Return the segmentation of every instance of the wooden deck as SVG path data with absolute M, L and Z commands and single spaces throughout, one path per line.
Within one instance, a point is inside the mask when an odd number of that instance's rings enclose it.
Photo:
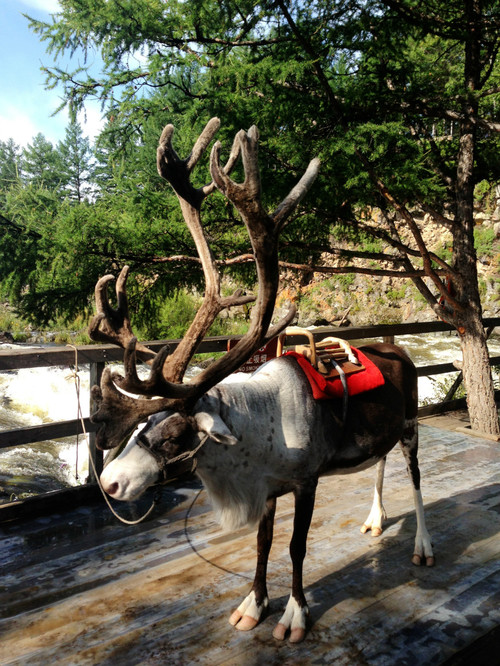
M 247 531 L 224 535 L 214 522 L 204 491 L 199 496 L 196 482 L 164 490 L 162 502 L 147 521 L 137 526 L 123 526 L 109 512 L 103 502 L 48 516 L 6 524 L 0 527 L 0 664 L 134 665 L 138 664 L 281 665 L 318 664 L 392 666 L 420 664 L 500 664 L 500 618 L 500 444 L 437 428 L 424 421 L 420 427 L 424 501 L 438 561 L 433 570 L 410 565 L 415 526 L 410 487 L 399 450 L 389 456 L 384 497 L 389 519 L 382 537 L 375 539 L 358 531 L 370 508 L 374 469 L 349 477 L 334 477 L 320 481 L 305 567 L 305 582 L 312 626 L 305 641 L 297 646 L 275 641 L 270 634 L 289 595 L 290 571 L 288 544 L 291 532 L 292 504 L 288 496 L 278 501 L 277 523 L 268 576 L 271 601 L 269 616 L 251 633 L 236 632 L 227 622 L 228 615 L 247 593 L 253 575 L 255 534 Z M 129 518 L 147 508 L 151 495 L 134 507 L 120 504 L 116 508 Z

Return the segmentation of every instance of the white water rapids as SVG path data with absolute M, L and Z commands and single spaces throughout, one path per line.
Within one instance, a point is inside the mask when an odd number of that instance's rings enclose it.
M 84 483 L 88 472 L 87 446 L 84 437 L 80 436 L 77 448 L 76 437 L 0 450 L 0 503 L 28 495 Z M 0 431 L 45 422 L 76 419 L 78 405 L 74 379 L 67 368 L 37 368 L 0 373 Z M 417 366 L 449 362 L 461 358 L 458 338 L 454 333 L 400 336 L 395 341 L 405 348 Z M 439 375 L 433 380 L 424 376 L 419 379 L 419 393 L 420 403 L 436 401 L 443 398 L 443 389 L 438 386 L 447 375 Z M 80 398 L 83 415 L 88 417 L 89 405 L 89 369 L 83 366 L 80 370 Z M 489 342 L 490 355 L 500 355 L 500 337 L 494 337 Z

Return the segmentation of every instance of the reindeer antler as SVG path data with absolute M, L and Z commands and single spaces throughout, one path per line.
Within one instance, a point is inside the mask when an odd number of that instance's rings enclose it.
M 279 282 L 278 237 L 284 223 L 310 187 L 318 172 L 319 160 L 313 160 L 299 183 L 271 215 L 266 214 L 261 202 L 261 188 L 258 164 L 258 130 L 254 126 L 247 132 L 241 131 L 236 135 L 228 162 L 223 168 L 220 162 L 220 142 L 214 145 L 210 158 L 211 183 L 196 189 L 189 181 L 190 174 L 221 124 L 215 117 L 205 127 L 188 158 L 181 160 L 172 147 L 173 125 L 167 125 L 161 135 L 157 155 L 158 172 L 171 183 L 178 197 L 185 221 L 195 242 L 204 273 L 206 285 L 204 300 L 184 338 L 170 356 L 165 348 L 153 359 L 149 380 L 139 380 L 136 369 L 136 353 L 152 352 L 137 343 L 131 330 L 125 288 L 128 270 L 121 272 L 117 285 L 118 308 L 114 310 L 108 305 L 107 286 L 112 276 L 104 276 L 95 288 L 98 312 L 91 325 L 91 336 L 95 339 L 112 341 L 125 348 L 125 378 L 109 371 L 103 376 L 100 390 L 93 390 L 100 407 L 93 420 L 104 423 L 98 434 L 98 447 L 112 448 L 118 445 L 142 419 L 154 413 L 171 408 L 189 409 L 200 396 L 224 378 L 239 368 L 259 347 L 286 328 L 295 316 L 295 307 L 274 327 L 270 327 Z M 216 317 L 225 308 L 252 302 L 255 297 L 236 293 L 227 299 L 220 296 L 220 278 L 213 255 L 202 227 L 200 211 L 203 200 L 217 187 L 236 207 L 247 228 L 255 258 L 259 288 L 249 330 L 233 349 L 188 383 L 183 385 L 182 379 L 189 362 Z M 242 160 L 245 176 L 244 183 L 236 183 L 229 176 L 239 156 Z M 161 400 L 146 400 L 126 397 L 116 386 L 130 392 L 148 396 L 161 396 Z M 122 416 L 124 410 L 128 412 L 126 418 Z

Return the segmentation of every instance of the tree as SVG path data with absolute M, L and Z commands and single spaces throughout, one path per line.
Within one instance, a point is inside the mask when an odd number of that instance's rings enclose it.
M 38 133 L 33 139 L 32 143 L 27 145 L 23 150 L 23 181 L 31 186 L 36 188 L 40 187 L 52 191 L 61 191 L 65 177 L 63 173 L 60 157 L 58 152 L 51 142 L 47 140 L 42 133 Z
M 130 302 L 149 335 L 165 336 L 161 321 L 154 327 L 148 323 L 168 295 L 183 285 L 196 285 L 203 275 L 198 268 L 164 261 L 164 257 L 184 252 L 191 257 L 193 253 L 192 243 L 174 200 L 165 200 L 165 191 L 154 164 L 158 132 L 146 130 L 146 143 L 135 145 L 119 158 L 107 152 L 109 178 L 95 191 L 91 201 L 76 201 L 65 195 L 64 178 L 58 179 L 53 190 L 25 180 L 5 191 L 5 201 L 0 218 L 0 287 L 2 295 L 27 319 L 37 325 L 45 325 L 89 311 L 94 284 L 103 272 L 114 272 L 118 266 L 128 263 L 139 270 L 140 278 L 130 280 Z
M 18 183 L 21 176 L 21 154 L 19 146 L 16 145 L 13 139 L 9 139 L 7 142 L 0 141 L 0 193 L 3 193 Z
M 64 141 L 60 142 L 58 148 L 59 157 L 61 161 L 62 181 L 66 189 L 71 200 L 80 203 L 89 196 L 91 192 L 92 164 L 92 153 L 89 139 L 83 136 L 81 127 L 77 121 L 72 119 L 67 127 Z
M 326 270 L 317 260 L 323 250 L 337 252 L 326 243 L 331 224 L 343 221 L 355 236 L 361 229 L 382 238 L 391 251 L 365 254 L 352 250 L 346 257 L 381 261 L 379 269 L 349 263 L 338 270 L 411 277 L 436 314 L 456 327 L 462 344 L 464 378 L 472 427 L 495 434 L 500 434 L 481 315 L 474 243 L 473 195 L 476 182 L 498 172 L 498 135 L 500 128 L 493 115 L 500 93 L 500 72 L 497 56 L 500 45 L 500 9 L 497 0 L 422 0 L 343 1 L 319 0 L 291 5 L 283 0 L 270 4 L 197 2 L 109 2 L 97 8 L 91 0 L 68 0 L 54 24 L 31 23 L 56 55 L 65 50 L 100 48 L 106 66 L 101 77 L 46 68 L 50 84 L 62 83 L 66 101 L 76 108 L 91 96 L 98 97 L 124 132 L 142 127 L 149 115 L 162 108 L 162 92 L 174 89 L 181 93 L 194 117 L 224 113 L 225 125 L 257 122 L 269 140 L 266 145 L 276 198 L 287 179 L 320 147 L 324 165 L 320 185 L 288 232 L 286 251 L 301 258 L 303 267 Z M 423 241 L 416 212 L 424 212 L 451 231 L 454 249 L 448 262 L 430 252 Z M 374 206 L 382 212 L 383 226 L 366 225 L 359 214 Z M 142 56 L 131 64 L 138 50 Z

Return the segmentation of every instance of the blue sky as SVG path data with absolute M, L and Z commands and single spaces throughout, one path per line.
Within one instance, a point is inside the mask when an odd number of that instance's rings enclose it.
M 40 132 L 53 143 L 63 140 L 68 119 L 66 111 L 62 111 L 54 117 L 51 117 L 60 103 L 61 91 L 56 89 L 48 91 L 44 88 L 45 75 L 39 70 L 42 64 L 49 66 L 53 64 L 52 56 L 45 53 L 45 44 L 40 42 L 37 35 L 29 29 L 27 19 L 21 14 L 25 13 L 35 18 L 45 20 L 58 11 L 58 0 L 0 0 L 0 140 L 5 141 L 12 137 L 17 144 L 23 146 L 31 142 L 34 136 Z M 79 118 L 84 133 L 93 139 L 102 124 L 99 106 L 87 107 L 86 120 L 83 116 Z

